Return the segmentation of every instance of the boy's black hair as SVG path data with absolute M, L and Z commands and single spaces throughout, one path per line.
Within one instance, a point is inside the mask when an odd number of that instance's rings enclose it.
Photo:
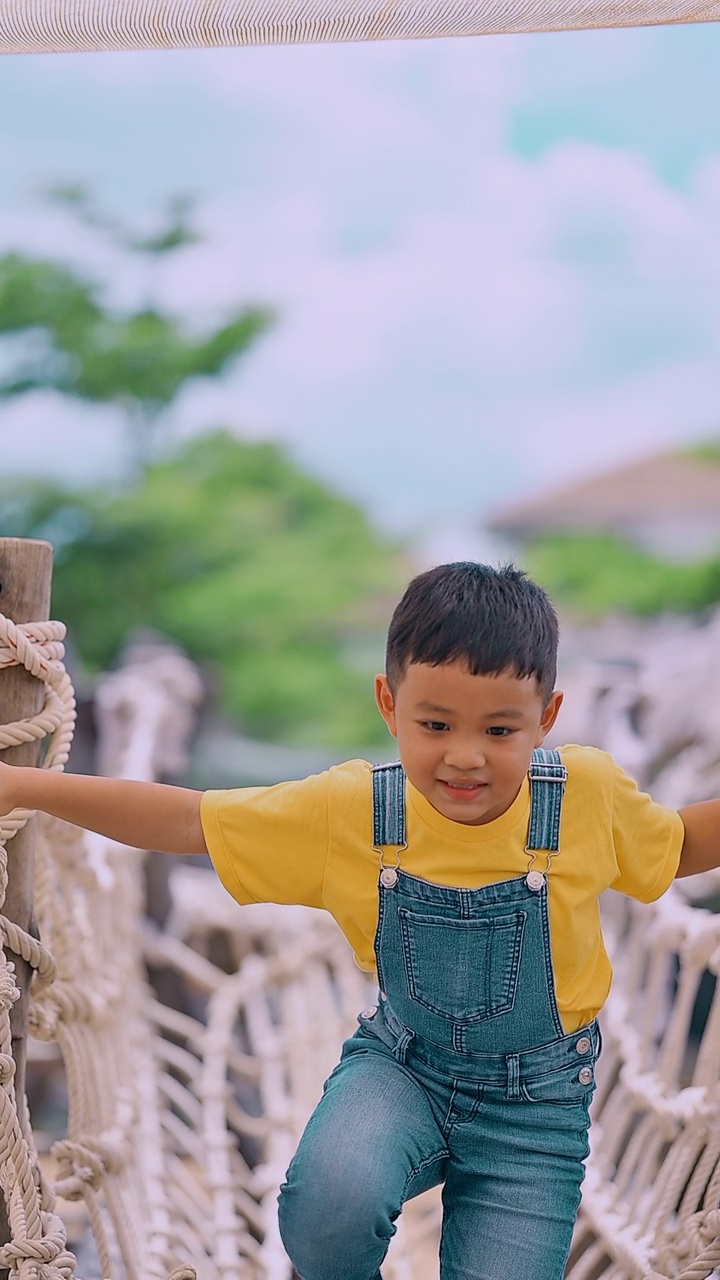
M 391 689 L 395 692 L 410 662 L 436 666 L 453 662 L 465 663 L 471 674 L 494 674 L 510 670 L 520 678 L 535 676 L 545 706 L 555 687 L 559 621 L 547 594 L 522 571 L 510 563 L 497 569 L 477 562 L 456 562 L 436 567 L 415 577 L 409 584 L 391 619 L 386 646 L 386 672 Z

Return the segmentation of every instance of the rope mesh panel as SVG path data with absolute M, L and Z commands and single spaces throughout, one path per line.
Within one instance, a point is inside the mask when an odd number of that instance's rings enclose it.
M 720 0 L 553 0 L 3 0 L 0 10 L 0 53 L 72 52 L 368 40 L 402 38 L 454 36 L 715 21 L 720 19 Z
M 42 820 L 37 841 L 35 904 L 43 945 L 0 918 L 0 1179 L 9 1207 L 11 1238 L 0 1254 L 20 1280 L 213 1280 L 291 1280 L 277 1226 L 276 1193 L 298 1138 L 359 1008 L 373 997 L 335 923 L 315 910 L 259 904 L 239 909 L 206 868 L 174 866 L 171 889 L 172 909 L 162 934 L 143 924 L 142 855 L 53 820 Z M 617 978 L 602 1017 L 606 1047 L 600 1062 L 588 1176 L 566 1280 L 708 1280 L 720 1258 L 720 916 L 688 904 L 690 886 L 717 903 L 720 874 L 712 873 L 673 890 L 647 907 L 610 894 L 604 923 Z M 182 654 L 151 650 L 102 681 L 96 699 L 104 770 L 147 779 L 178 771 L 202 689 L 197 674 Z M 41 1176 L 31 1134 L 21 1132 L 14 1092 L 8 1016 L 15 994 L 10 955 L 25 954 L 35 970 L 29 1026 L 35 1039 L 60 1045 L 70 1095 L 67 1134 L 53 1145 L 55 1195 Z M 35 717 L 0 728 L 3 745 L 46 736 L 45 768 L 61 768 L 67 757 L 73 718 L 72 692 L 61 662 L 63 628 L 55 622 L 15 627 L 0 615 L 0 667 L 21 664 L 46 687 L 46 703 Z M 383 1273 L 387 1280 L 436 1279 L 441 1206 L 436 1192 L 406 1206 Z M 720 610 L 708 624 L 682 634 L 683 679 L 665 650 L 656 700 L 686 688 L 684 730 L 705 705 L 686 683 L 698 680 L 701 694 L 718 685 L 707 673 L 719 663 Z M 688 750 L 703 748 L 708 787 L 717 793 L 720 744 L 715 715 Z M 0 910 L 6 872 L 2 847 L 30 815 L 17 810 L 0 821 Z M 69 1252 L 64 1222 L 70 1202 L 82 1210 L 87 1232 L 75 1231 L 82 1263 Z M 141 955 L 170 982 L 171 1004 L 154 999 L 145 980 Z M 656 716 L 654 746 L 663 743 Z

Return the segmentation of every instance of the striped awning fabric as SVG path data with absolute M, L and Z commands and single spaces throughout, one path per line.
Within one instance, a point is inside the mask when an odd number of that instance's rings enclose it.
M 11 53 L 96 51 L 226 46 L 281 43 L 348 41 L 421 37 L 452 36 L 713 21 L 720 19 L 720 0 L 578 0 L 0 0 L 0 52 Z

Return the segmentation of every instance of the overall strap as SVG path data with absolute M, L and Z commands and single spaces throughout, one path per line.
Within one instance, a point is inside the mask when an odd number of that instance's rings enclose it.
M 560 821 L 567 771 L 557 750 L 537 748 L 533 751 L 529 772 L 531 791 L 531 809 L 526 847 L 528 851 L 540 850 L 557 852 L 559 845 Z
M 372 776 L 373 790 L 373 847 L 393 846 L 406 847 L 405 795 L 405 775 L 400 761 L 373 766 Z

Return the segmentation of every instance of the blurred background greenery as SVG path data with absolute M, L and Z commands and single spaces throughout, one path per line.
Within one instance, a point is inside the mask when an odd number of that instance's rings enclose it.
M 581 620 L 593 620 L 609 612 L 624 613 L 641 617 L 652 617 L 668 613 L 692 614 L 701 612 L 720 600 L 720 553 L 686 562 L 663 559 L 621 537 L 607 534 L 560 533 L 552 536 L 541 536 L 528 544 L 524 558 L 525 567 L 540 581 L 559 604 Z
M 390 602 L 408 574 L 401 548 L 372 528 L 363 511 L 295 463 L 286 448 L 272 442 L 244 442 L 221 428 L 182 444 L 163 439 L 163 416 L 191 378 L 215 378 L 248 353 L 274 321 L 270 308 L 241 306 L 213 330 L 202 334 L 151 304 L 121 315 L 105 302 L 102 287 L 66 265 L 13 253 L 0 258 L 0 395 L 7 400 L 47 387 L 80 401 L 121 406 L 127 423 L 127 468 L 117 482 L 79 488 L 30 477 L 0 483 L 0 535 L 47 538 L 56 546 L 53 612 L 70 623 L 73 642 L 85 672 L 110 668 L 135 628 L 151 628 L 178 642 L 203 669 L 219 712 L 249 736 L 290 744 L 371 744 L 387 737 L 370 695 L 371 674 L 382 664 L 382 637 Z M 83 189 L 66 188 L 52 194 L 148 261 L 175 253 L 193 234 L 186 202 L 174 201 L 156 235 L 136 240 L 120 223 L 96 212 Z
M 225 427 L 182 441 L 165 434 L 169 411 L 192 380 L 220 378 L 235 362 L 248 359 L 276 320 L 271 306 L 240 304 L 202 333 L 152 300 L 154 267 L 196 239 L 190 199 L 178 196 L 162 212 L 155 233 L 140 235 L 98 207 L 85 188 L 65 185 L 47 195 L 143 264 L 149 288 L 143 306 L 123 312 L 107 300 L 105 285 L 63 262 L 11 252 L 0 258 L 0 396 L 7 401 L 47 388 L 79 403 L 119 406 L 126 422 L 126 465 L 123 475 L 88 488 L 31 476 L 0 481 L 0 535 L 48 538 L 57 549 L 53 612 L 69 622 L 81 669 L 91 674 L 111 667 L 136 628 L 151 628 L 179 643 L 204 671 L 216 713 L 246 737 L 289 746 L 341 748 L 351 744 L 375 745 L 388 740 L 371 698 L 371 674 L 382 666 L 384 633 L 394 600 L 417 565 L 407 546 L 374 527 L 368 514 L 296 462 L 286 445 L 243 441 Z M 669 556 L 625 533 L 611 510 L 596 527 L 582 528 L 583 493 L 579 489 L 563 517 L 563 497 L 495 521 L 509 552 L 547 588 L 567 616 L 584 622 L 612 611 L 647 617 L 670 612 L 699 613 L 720 599 L 720 553 Z M 720 446 L 712 441 L 677 457 L 678 463 L 720 474 Z M 638 497 L 632 476 L 624 475 L 631 515 Z M 698 476 L 684 477 L 691 493 Z M 638 483 L 653 481 L 646 469 Z

